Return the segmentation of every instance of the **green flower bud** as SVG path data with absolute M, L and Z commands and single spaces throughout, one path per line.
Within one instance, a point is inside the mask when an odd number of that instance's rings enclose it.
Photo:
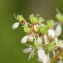
M 24 20 L 23 16 L 21 15 L 17 15 L 17 20 L 20 21 Z
M 39 47 L 39 43 L 38 42 L 34 42 L 34 46 L 35 48 Z
M 45 26 L 40 26 L 39 31 L 41 32 L 39 33 L 45 34 L 47 31 L 47 27 Z
M 51 48 L 49 46 L 45 46 L 44 49 L 49 52 L 51 51 Z
M 47 25 L 49 28 L 53 28 L 54 26 L 54 21 L 53 20 L 49 20 L 47 21 Z
M 34 15 L 33 13 L 31 16 L 30 14 L 30 19 L 31 23 L 36 23 L 37 21 L 37 19 Z
M 49 52 L 50 52 L 53 46 L 54 46 L 54 42 L 50 42 L 50 44 L 44 47 L 45 50 Z
M 62 20 L 63 22 L 63 15 L 60 14 L 62 13 L 60 13 L 56 14 L 56 16 L 57 20 L 61 22 Z
M 24 32 L 29 33 L 30 29 L 28 26 L 25 26 L 24 28 Z
M 39 17 L 38 20 L 39 23 L 41 23 L 45 20 L 41 17 Z

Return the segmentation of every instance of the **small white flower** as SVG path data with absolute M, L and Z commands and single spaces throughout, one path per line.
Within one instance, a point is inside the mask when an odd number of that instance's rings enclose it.
M 18 28 L 19 24 L 19 22 L 15 22 L 12 26 L 12 28 L 13 30 L 17 28 Z
M 28 38 L 28 36 L 24 36 L 21 41 L 21 43 L 26 43 Z
M 49 62 L 49 59 L 47 55 L 44 50 L 40 48 L 39 50 L 38 48 L 38 58 L 40 58 L 41 59 L 43 63 L 45 63 Z
M 32 51 L 32 50 L 31 46 L 30 48 L 27 48 L 23 50 L 24 53 L 28 53 Z
M 56 35 L 55 31 L 53 29 L 49 29 L 48 32 L 48 36 L 51 36 L 49 37 L 54 38 Z
M 31 35 L 29 35 L 28 38 L 29 41 L 33 42 L 33 36 Z
M 56 26 L 56 30 L 54 31 L 56 31 L 56 35 L 59 36 L 62 32 L 61 24 L 59 24 Z
M 37 40 L 37 41 L 40 45 L 42 42 L 42 37 L 38 37 Z
M 45 44 L 49 44 L 49 40 L 47 36 L 48 35 L 44 35 L 44 40 Z

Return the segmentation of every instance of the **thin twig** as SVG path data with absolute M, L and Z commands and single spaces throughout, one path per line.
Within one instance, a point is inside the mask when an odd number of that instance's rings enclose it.
M 51 59 L 50 63 L 53 63 L 59 56 L 63 54 L 63 49 L 59 54 L 52 59 Z

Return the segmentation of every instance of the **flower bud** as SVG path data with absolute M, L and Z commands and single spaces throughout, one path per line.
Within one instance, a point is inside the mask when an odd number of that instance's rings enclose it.
M 38 42 L 34 42 L 34 46 L 36 49 L 39 45 L 39 43 Z
M 49 20 L 47 21 L 47 25 L 49 28 L 53 28 L 54 24 L 54 21 L 53 20 Z
M 39 31 L 41 32 L 39 33 L 45 34 L 47 31 L 47 27 L 45 26 L 40 26 Z
M 39 17 L 38 20 L 39 23 L 41 23 L 45 20 L 41 17 Z
M 33 15 L 35 14 L 30 15 L 30 18 L 29 18 L 31 22 L 32 23 L 36 23 L 37 22 L 37 18 Z
M 23 16 L 21 15 L 17 15 L 17 20 L 20 21 L 24 20 Z
M 62 13 L 60 13 L 56 14 L 56 16 L 57 20 L 61 22 L 62 20 L 63 22 L 63 15 L 60 14 Z
M 29 33 L 30 32 L 30 28 L 27 26 L 24 27 L 24 32 Z

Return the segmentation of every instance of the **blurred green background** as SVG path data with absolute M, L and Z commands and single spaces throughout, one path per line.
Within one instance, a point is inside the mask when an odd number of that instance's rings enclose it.
M 38 62 L 36 57 L 32 58 L 29 62 L 28 59 L 29 54 L 25 54 L 21 51 L 25 48 L 26 48 L 26 47 L 20 44 L 21 39 L 25 34 L 24 32 L 23 34 L 23 29 L 20 24 L 20 27 L 16 30 L 12 30 L 12 24 L 17 21 L 13 16 L 14 13 L 18 14 L 22 14 L 25 18 L 26 19 L 28 20 L 29 15 L 33 13 L 34 14 L 35 14 L 39 13 L 45 20 L 50 19 L 55 19 L 56 21 L 55 16 L 56 13 L 55 9 L 57 6 L 61 13 L 63 12 L 63 0 L 0 0 L 0 63 L 40 63 Z

